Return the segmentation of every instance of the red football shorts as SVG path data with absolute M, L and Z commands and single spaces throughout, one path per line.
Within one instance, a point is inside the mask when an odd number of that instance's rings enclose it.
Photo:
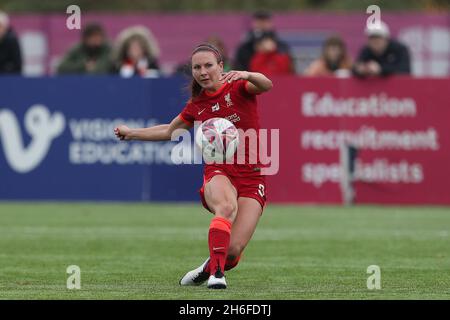
M 205 208 L 209 211 L 213 213 L 207 204 L 205 199 L 204 190 L 205 184 L 209 182 L 214 176 L 219 175 L 223 175 L 227 177 L 233 185 L 237 191 L 237 197 L 246 197 L 254 199 L 261 205 L 262 209 L 264 209 L 266 201 L 266 187 L 265 176 L 232 176 L 227 173 L 223 168 L 210 165 L 210 166 L 205 167 L 204 174 L 204 179 L 203 184 L 199 191 L 202 203 Z

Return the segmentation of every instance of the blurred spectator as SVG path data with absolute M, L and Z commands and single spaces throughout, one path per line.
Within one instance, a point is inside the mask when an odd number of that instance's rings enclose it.
M 332 36 L 325 40 L 322 50 L 322 56 L 318 59 L 312 62 L 310 66 L 306 69 L 305 74 L 307 76 L 327 76 L 340 75 L 344 74 L 349 75 L 351 74 L 351 61 L 347 53 L 346 45 L 340 37 L 336 36 Z
M 293 72 L 291 60 L 288 54 L 279 51 L 275 34 L 272 32 L 266 32 L 255 39 L 254 49 L 255 51 L 250 61 L 249 71 L 254 72 L 260 72 L 266 75 L 283 74 L 288 74 Z
M 353 73 L 358 76 L 364 77 L 369 76 L 385 76 L 393 74 L 410 74 L 410 57 L 409 52 L 406 46 L 390 38 L 390 32 L 388 26 L 382 21 L 378 27 L 366 28 L 365 32 L 368 37 L 368 41 L 367 45 L 363 47 L 353 68 Z
M 81 43 L 76 45 L 65 55 L 57 69 L 58 74 L 105 74 L 110 72 L 111 68 L 111 61 L 110 57 L 111 49 L 106 38 L 105 32 L 102 26 L 96 23 L 86 25 L 82 32 Z
M 22 67 L 22 61 L 20 48 L 18 40 L 14 32 L 10 26 L 9 22 L 9 18 L 7 14 L 1 11 L 0 12 L 0 73 L 21 73 Z
M 211 44 L 212 45 L 216 48 L 218 49 L 222 56 L 224 65 L 224 72 L 227 72 L 231 70 L 231 67 L 228 56 L 228 52 L 223 41 L 220 37 L 216 36 L 211 36 L 206 39 L 205 43 Z M 177 66 L 175 72 L 177 74 L 183 74 L 190 77 L 192 76 L 191 64 L 190 66 L 191 61 L 190 60 L 188 61 L 183 63 Z
M 135 26 L 123 30 L 118 36 L 116 41 L 116 45 L 114 53 L 114 71 L 124 77 L 140 76 L 143 77 L 159 77 L 159 68 L 157 59 L 159 58 L 160 52 L 159 46 L 157 41 L 149 29 L 142 26 Z
M 287 45 L 279 39 L 274 29 L 272 18 L 270 13 L 265 11 L 259 11 L 254 13 L 252 19 L 252 28 L 248 32 L 244 41 L 237 49 L 233 68 L 236 70 L 248 70 L 250 65 L 250 61 L 253 56 L 255 52 L 255 40 L 261 37 L 262 34 L 269 32 L 273 33 L 273 38 L 276 43 L 279 52 L 289 54 L 289 49 Z

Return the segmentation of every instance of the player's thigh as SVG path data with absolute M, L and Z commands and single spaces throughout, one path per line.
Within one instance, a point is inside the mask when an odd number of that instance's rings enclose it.
M 215 214 L 226 218 L 233 221 L 236 215 L 238 203 L 237 202 L 237 192 L 235 188 L 227 176 L 221 175 L 217 175 L 212 177 L 210 181 L 205 184 L 204 190 L 204 194 L 205 200 L 208 206 L 213 212 Z
M 262 213 L 262 208 L 259 202 L 253 198 L 241 197 L 238 200 L 238 208 L 237 215 L 232 227 L 229 250 L 227 255 L 233 258 L 239 256 L 245 248 L 250 240 L 255 230 Z

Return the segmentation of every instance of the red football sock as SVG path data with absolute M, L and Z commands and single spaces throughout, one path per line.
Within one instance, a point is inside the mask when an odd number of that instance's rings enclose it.
M 209 241 L 210 259 L 209 268 L 210 274 L 214 274 L 219 266 L 222 271 L 224 271 L 225 263 L 229 245 L 230 240 L 231 226 L 231 222 L 225 218 L 219 217 L 214 217 L 211 222 L 209 230 Z
M 240 260 L 241 256 L 238 256 L 238 257 L 234 259 L 229 259 L 228 256 L 225 262 L 224 270 L 227 271 L 232 269 L 235 267 L 236 267 Z M 208 262 L 204 268 L 204 272 L 209 273 L 210 273 L 210 262 Z
M 239 255 L 237 258 L 233 259 L 229 259 L 227 258 L 224 269 L 227 271 L 232 269 L 237 266 L 241 257 Z

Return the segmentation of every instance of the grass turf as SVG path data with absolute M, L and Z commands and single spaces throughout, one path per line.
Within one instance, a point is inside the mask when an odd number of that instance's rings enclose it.
M 211 216 L 197 204 L 137 204 L 111 203 L 103 204 L 81 203 L 0 203 L 0 299 L 450 299 L 450 208 L 430 207 L 322 207 L 270 206 L 266 209 L 254 236 L 237 268 L 227 273 L 228 290 L 209 290 L 205 287 L 179 287 L 178 280 L 185 272 L 199 265 L 208 256 L 207 231 Z M 374 264 L 381 267 L 381 290 L 368 290 L 366 286 L 368 266 Z M 78 265 L 81 269 L 81 290 L 68 290 L 66 286 L 68 265 Z

